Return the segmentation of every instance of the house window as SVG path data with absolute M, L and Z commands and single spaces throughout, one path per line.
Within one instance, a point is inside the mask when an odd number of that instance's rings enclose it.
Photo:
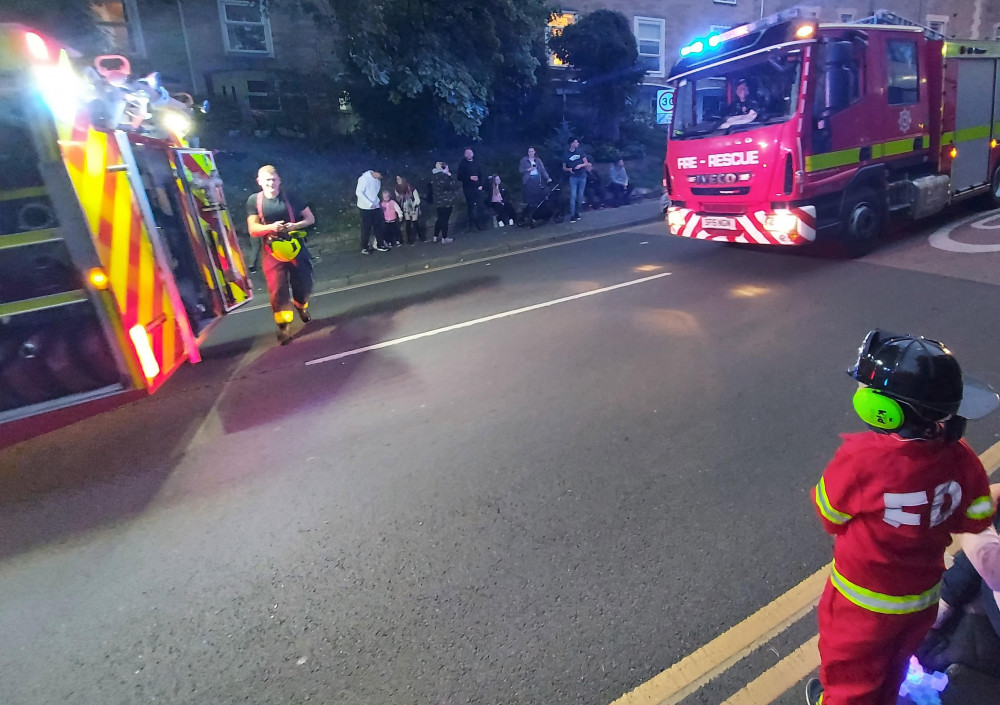
M 928 14 L 926 18 L 926 23 L 928 28 L 943 35 L 946 34 L 948 20 L 948 16 L 944 15 L 932 15 Z
M 218 0 L 225 50 L 230 53 L 251 54 L 273 56 L 273 46 L 269 21 L 262 11 L 260 2 L 256 0 Z
M 102 38 L 102 50 L 125 54 L 135 57 L 146 57 L 146 51 L 135 0 L 92 0 L 90 5 L 95 24 Z
M 665 20 L 653 18 L 634 17 L 634 31 L 637 43 L 639 56 L 638 63 L 646 70 L 646 74 L 652 76 L 664 76 L 663 53 L 665 25 Z
M 712 1 L 716 4 L 725 5 L 737 5 L 737 0 L 714 0 Z
M 994 40 L 999 41 L 1000 41 L 1000 24 L 996 24 L 994 28 Z
M 839 18 L 840 23 L 850 23 L 854 21 L 855 17 L 855 10 L 852 8 L 848 9 L 846 8 L 842 8 L 838 10 Z
M 890 105 L 912 104 L 919 101 L 919 82 L 917 45 L 914 41 L 891 40 L 887 42 L 888 84 L 888 101 Z
M 546 39 L 557 36 L 562 33 L 563 29 L 575 22 L 576 13 L 570 12 L 558 12 L 552 14 L 546 28 Z M 565 62 L 556 57 L 553 53 L 549 52 L 549 64 L 552 66 L 565 66 Z

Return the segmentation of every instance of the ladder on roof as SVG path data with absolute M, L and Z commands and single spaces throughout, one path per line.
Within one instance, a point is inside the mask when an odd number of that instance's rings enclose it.
M 906 26 L 922 28 L 926 37 L 930 39 L 946 39 L 943 34 L 926 26 L 903 17 L 887 10 L 882 9 L 876 11 L 872 16 L 856 20 L 851 24 L 864 24 L 887 25 Z

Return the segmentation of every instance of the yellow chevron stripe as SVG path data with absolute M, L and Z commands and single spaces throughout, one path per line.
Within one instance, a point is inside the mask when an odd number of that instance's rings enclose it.
M 154 318 L 153 308 L 154 266 L 154 259 L 151 245 L 148 240 L 145 227 L 143 227 L 140 236 L 140 257 L 138 262 L 134 263 L 134 267 L 138 270 L 138 289 L 137 293 L 138 303 L 138 322 L 145 324 Z M 169 307 L 165 310 L 170 311 Z
M 83 188 L 78 194 L 88 216 L 91 232 L 96 233 L 99 227 L 101 206 L 104 196 L 104 185 L 103 180 L 107 164 L 106 143 L 106 137 L 91 128 L 84 148 L 85 152 L 85 160 Z
M 126 310 L 129 267 L 129 242 L 128 231 L 131 219 L 131 200 L 126 177 L 123 173 L 117 173 L 114 178 L 113 183 L 114 193 L 107 196 L 113 199 L 113 223 L 109 275 L 121 312 L 126 316 L 126 320 L 131 320 L 130 313 Z
M 178 333 L 175 318 L 168 314 L 168 320 L 162 328 L 163 332 L 163 359 L 173 362 L 177 360 L 182 350 L 177 350 L 177 337 Z M 163 310 L 170 312 L 172 310 L 169 298 L 165 290 L 163 290 L 162 301 Z

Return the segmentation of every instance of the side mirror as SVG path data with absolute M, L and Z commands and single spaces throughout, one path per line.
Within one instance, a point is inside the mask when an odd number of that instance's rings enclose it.
M 200 109 L 203 114 L 207 114 L 208 113 L 210 108 L 210 103 L 208 99 L 204 100 L 200 107 Z
M 825 58 L 823 68 L 825 76 L 825 91 L 823 103 L 824 108 L 822 117 L 827 117 L 847 107 L 850 102 L 852 75 L 850 67 L 853 62 L 853 47 L 851 42 L 840 41 L 825 46 Z
M 851 75 L 847 69 L 840 67 L 830 67 L 826 76 L 825 86 L 824 107 L 823 115 L 828 116 L 840 111 L 847 107 L 850 102 Z

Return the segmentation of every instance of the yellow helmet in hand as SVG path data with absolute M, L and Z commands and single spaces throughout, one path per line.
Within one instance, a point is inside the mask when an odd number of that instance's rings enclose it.
M 273 240 L 268 244 L 268 249 L 273 258 L 281 262 L 291 262 L 297 257 L 302 248 L 301 242 L 296 238 Z

